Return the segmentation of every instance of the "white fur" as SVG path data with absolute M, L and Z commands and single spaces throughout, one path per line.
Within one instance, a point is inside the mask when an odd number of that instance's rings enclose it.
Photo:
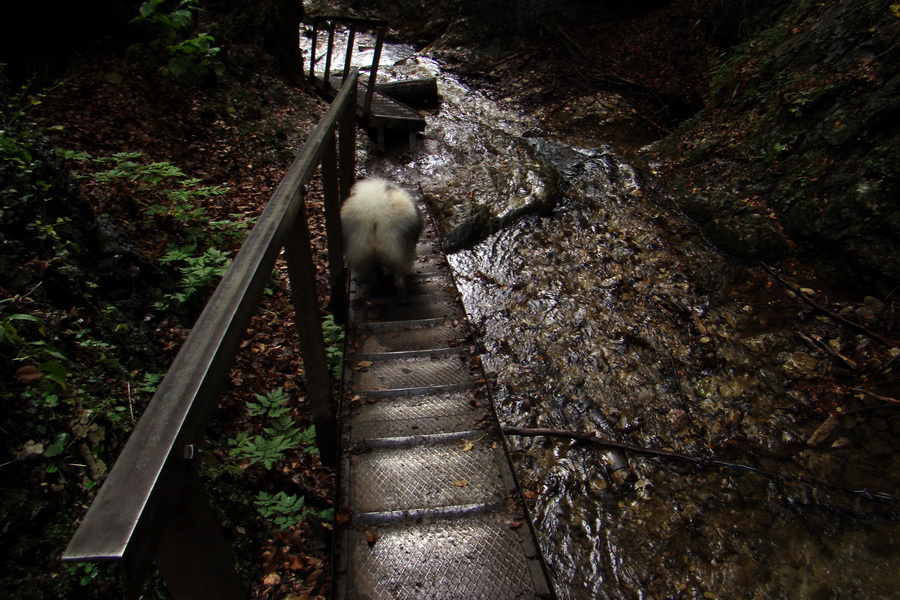
M 346 260 L 357 274 L 368 278 L 374 283 L 384 271 L 392 273 L 397 293 L 406 294 L 406 277 L 410 273 L 415 257 L 415 247 L 422 225 L 422 218 L 410 195 L 394 183 L 378 178 L 370 178 L 356 183 L 341 210 L 341 219 L 343 228 Z

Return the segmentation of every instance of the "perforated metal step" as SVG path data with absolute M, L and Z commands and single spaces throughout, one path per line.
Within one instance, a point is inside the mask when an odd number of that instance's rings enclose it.
M 358 338 L 357 354 L 362 355 L 420 351 L 443 350 L 460 347 L 466 341 L 467 329 L 457 320 L 422 323 L 395 323 L 391 326 L 366 327 L 364 331 L 359 332 Z
M 448 320 L 463 318 L 459 310 L 459 305 L 455 298 L 445 293 L 437 294 L 412 296 L 404 301 L 382 302 L 376 302 L 364 300 L 355 302 L 353 308 L 356 318 L 366 322 L 443 319 Z
M 380 524 L 376 527 L 345 531 L 345 546 L 347 550 L 346 591 L 343 597 L 349 600 L 377 599 L 406 600 L 505 600 L 537 598 L 534 588 L 535 575 L 524 557 L 530 551 L 515 526 L 514 516 L 496 512 L 443 519 L 426 519 L 414 523 Z
M 375 449 L 353 456 L 348 505 L 355 513 L 397 511 L 483 504 L 496 504 L 505 496 L 505 490 L 490 441 L 471 439 L 456 440 L 448 443 L 417 445 L 408 447 Z
M 364 393 L 418 393 L 433 389 L 444 389 L 472 384 L 469 368 L 462 356 L 436 356 L 434 357 L 360 361 L 349 366 L 357 373 L 355 390 Z
M 446 261 L 430 226 L 420 241 L 408 299 L 378 295 L 364 283 L 351 284 L 351 304 L 342 413 L 343 458 L 339 488 L 341 509 L 351 518 L 337 531 L 339 567 L 335 576 L 336 598 L 361 600 L 436 599 L 533 599 L 550 597 L 546 579 L 522 505 L 478 362 L 474 362 L 468 323 Z
M 385 445 L 388 440 L 418 436 L 432 436 L 438 434 L 468 432 L 480 423 L 477 419 L 483 419 L 489 407 L 471 390 L 460 392 L 411 395 L 377 399 L 357 397 L 352 412 L 353 417 L 352 440 L 356 445 Z

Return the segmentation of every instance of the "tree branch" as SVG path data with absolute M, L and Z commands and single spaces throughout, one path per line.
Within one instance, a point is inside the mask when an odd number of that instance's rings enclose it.
M 804 293 L 798 288 L 781 277 L 772 269 L 767 265 L 761 262 L 761 265 L 773 278 L 795 294 L 799 298 L 816 310 L 847 326 L 857 330 L 889 347 L 897 347 L 897 343 L 874 332 L 863 325 L 845 318 L 841 315 L 830 310 L 821 305 Z
M 718 459 L 698 457 L 678 452 L 644 447 L 611 440 L 586 433 L 545 428 L 527 428 L 506 426 L 501 429 L 504 434 L 528 437 L 556 437 L 576 440 L 607 448 L 611 448 L 658 458 L 680 461 L 703 467 L 718 467 L 745 470 L 770 479 L 800 483 L 862 496 L 868 499 L 879 499 L 900 504 L 900 499 L 890 494 L 863 489 L 853 489 L 810 477 L 777 473 L 745 464 Z

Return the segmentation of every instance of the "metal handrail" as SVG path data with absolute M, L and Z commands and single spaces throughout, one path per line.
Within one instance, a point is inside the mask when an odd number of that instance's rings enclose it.
M 333 466 L 337 462 L 338 438 L 315 284 L 315 267 L 313 263 L 302 190 L 321 163 L 326 207 L 326 223 L 331 259 L 332 302 L 337 315 L 346 305 L 346 280 L 343 269 L 339 215 L 340 201 L 347 196 L 354 177 L 356 145 L 355 119 L 358 70 L 352 69 L 331 106 L 287 172 L 204 309 L 117 460 L 84 519 L 61 557 L 65 561 L 113 561 L 123 566 L 128 598 L 138 597 L 155 561 L 174 598 L 244 598 L 232 558 L 200 482 L 194 458 L 247 328 L 260 300 L 280 251 L 285 250 L 303 358 L 307 376 L 307 388 L 322 461 Z

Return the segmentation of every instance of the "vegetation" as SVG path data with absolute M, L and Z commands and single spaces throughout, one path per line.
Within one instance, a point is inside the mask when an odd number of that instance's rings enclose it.
M 798 0 L 785 3 L 780 17 L 763 25 L 743 42 L 727 50 L 712 72 L 709 106 L 665 143 L 663 155 L 673 168 L 671 180 L 680 184 L 689 214 L 700 223 L 709 238 L 727 252 L 747 261 L 772 260 L 790 255 L 813 259 L 839 276 L 887 291 L 900 282 L 900 262 L 895 254 L 900 208 L 895 201 L 898 185 L 896 128 L 891 127 L 897 99 L 892 81 L 897 77 L 898 20 L 895 2 L 885 0 L 862 3 L 820 3 Z M 720 180 L 730 180 L 734 185 L 718 186 Z
M 241 243 L 254 220 L 244 215 L 234 214 L 227 220 L 210 220 L 209 213 L 202 201 L 229 193 L 228 187 L 215 185 L 209 186 L 201 185 L 200 179 L 188 177 L 180 168 L 168 161 L 148 163 L 142 152 L 125 152 L 106 157 L 94 158 L 84 152 L 64 152 L 63 156 L 82 165 L 103 168 L 88 175 L 79 175 L 76 171 L 76 177 L 87 177 L 100 186 L 99 193 L 135 203 L 140 208 L 142 226 L 148 230 L 164 228 L 171 232 L 165 252 L 156 259 L 162 264 L 177 268 L 180 275 L 178 291 L 165 293 L 154 305 L 156 309 L 167 309 L 171 303 L 183 304 L 200 297 L 200 293 L 212 289 L 230 265 L 230 249 Z
M 156 37 L 150 44 L 153 49 L 163 51 L 168 58 L 167 64 L 160 68 L 161 72 L 180 81 L 200 81 L 213 76 L 223 77 L 225 73 L 224 65 L 218 59 L 221 48 L 213 45 L 216 39 L 207 33 L 193 33 L 192 28 L 196 19 L 196 13 L 201 10 L 198 0 L 180 0 L 176 5 L 166 0 L 149 0 L 140 5 L 139 15 L 133 21 L 146 23 L 154 29 Z
M 344 327 L 335 323 L 333 315 L 326 315 L 323 319 L 322 327 L 326 348 L 326 358 L 333 378 L 338 381 L 342 378 L 343 370 L 343 357 L 344 351 L 343 344 L 345 337 Z
M 233 458 L 246 461 L 250 464 L 260 464 L 266 469 L 272 469 L 276 463 L 284 457 L 286 452 L 301 447 L 307 452 L 316 451 L 312 445 L 316 436 L 312 426 L 302 429 L 298 427 L 296 421 L 291 415 L 288 399 L 280 389 L 274 392 L 256 395 L 257 402 L 247 404 L 248 413 L 254 417 L 261 417 L 266 421 L 261 427 L 263 433 L 251 436 L 247 431 L 238 432 L 229 442 L 232 447 L 230 454 Z
M 41 96 L 28 96 L 24 90 L 5 100 L 0 117 L 0 156 L 2 184 L 0 200 L 4 257 L 0 264 L 8 282 L 0 292 L 0 362 L 4 375 L 0 380 L 0 426 L 4 434 L 3 449 L 7 457 L 0 475 L 5 492 L 0 499 L 0 537 L 6 568 L 0 586 L 22 598 L 77 597 L 90 585 L 101 596 L 117 587 L 107 570 L 91 567 L 61 569 L 53 566 L 52 558 L 60 552 L 73 523 L 106 474 L 116 452 L 151 395 L 150 383 L 159 360 L 127 360 L 146 356 L 145 350 L 134 351 L 133 344 L 142 345 L 147 339 L 131 325 L 115 303 L 100 295 L 101 282 L 82 268 L 82 262 L 94 250 L 79 231 L 79 203 L 66 197 L 68 187 L 53 171 L 54 153 L 42 143 L 40 131 L 31 121 L 29 110 L 40 104 Z M 67 303 L 56 302 L 61 295 Z
M 321 109 L 263 68 L 230 92 L 223 46 L 197 28 L 201 22 L 215 25 L 196 2 L 145 2 L 134 25 L 148 30 L 149 40 L 131 49 L 103 47 L 107 56 L 85 58 L 91 68 L 75 67 L 76 78 L 28 84 L 11 93 L 0 66 L 0 399 L 0 448 L 0 559 L 6 567 L 0 577 L 0 588 L 19 599 L 123 597 L 118 571 L 93 564 L 59 565 L 58 558 L 148 402 L 196 316 Z M 329 518 L 331 475 L 318 462 L 304 397 L 300 358 L 269 337 L 281 335 L 290 307 L 284 287 L 285 269 L 280 265 L 254 328 L 262 333 L 236 371 L 262 375 L 222 398 L 223 419 L 212 432 L 204 475 L 215 506 L 226 512 L 223 528 L 235 539 L 248 589 L 259 587 L 261 576 L 284 568 L 296 555 L 309 567 L 288 570 L 281 585 L 285 595 L 300 581 L 326 581 L 321 551 L 305 544 Z M 277 563 L 261 564 L 258 558 L 282 530 L 307 532 L 294 543 L 278 544 Z M 293 398 L 289 412 L 277 402 L 261 413 L 231 413 L 257 392 L 275 402 Z M 278 91 L 277 101 L 264 104 L 256 86 Z M 255 137 L 267 130 L 281 132 L 278 145 Z M 161 584 L 151 583 L 147 597 L 165 596 Z M 187 138 L 196 141 L 195 153 L 186 155 L 182 149 Z M 285 386 L 277 393 L 261 393 L 272 384 Z M 216 84 L 202 88 L 180 83 Z

